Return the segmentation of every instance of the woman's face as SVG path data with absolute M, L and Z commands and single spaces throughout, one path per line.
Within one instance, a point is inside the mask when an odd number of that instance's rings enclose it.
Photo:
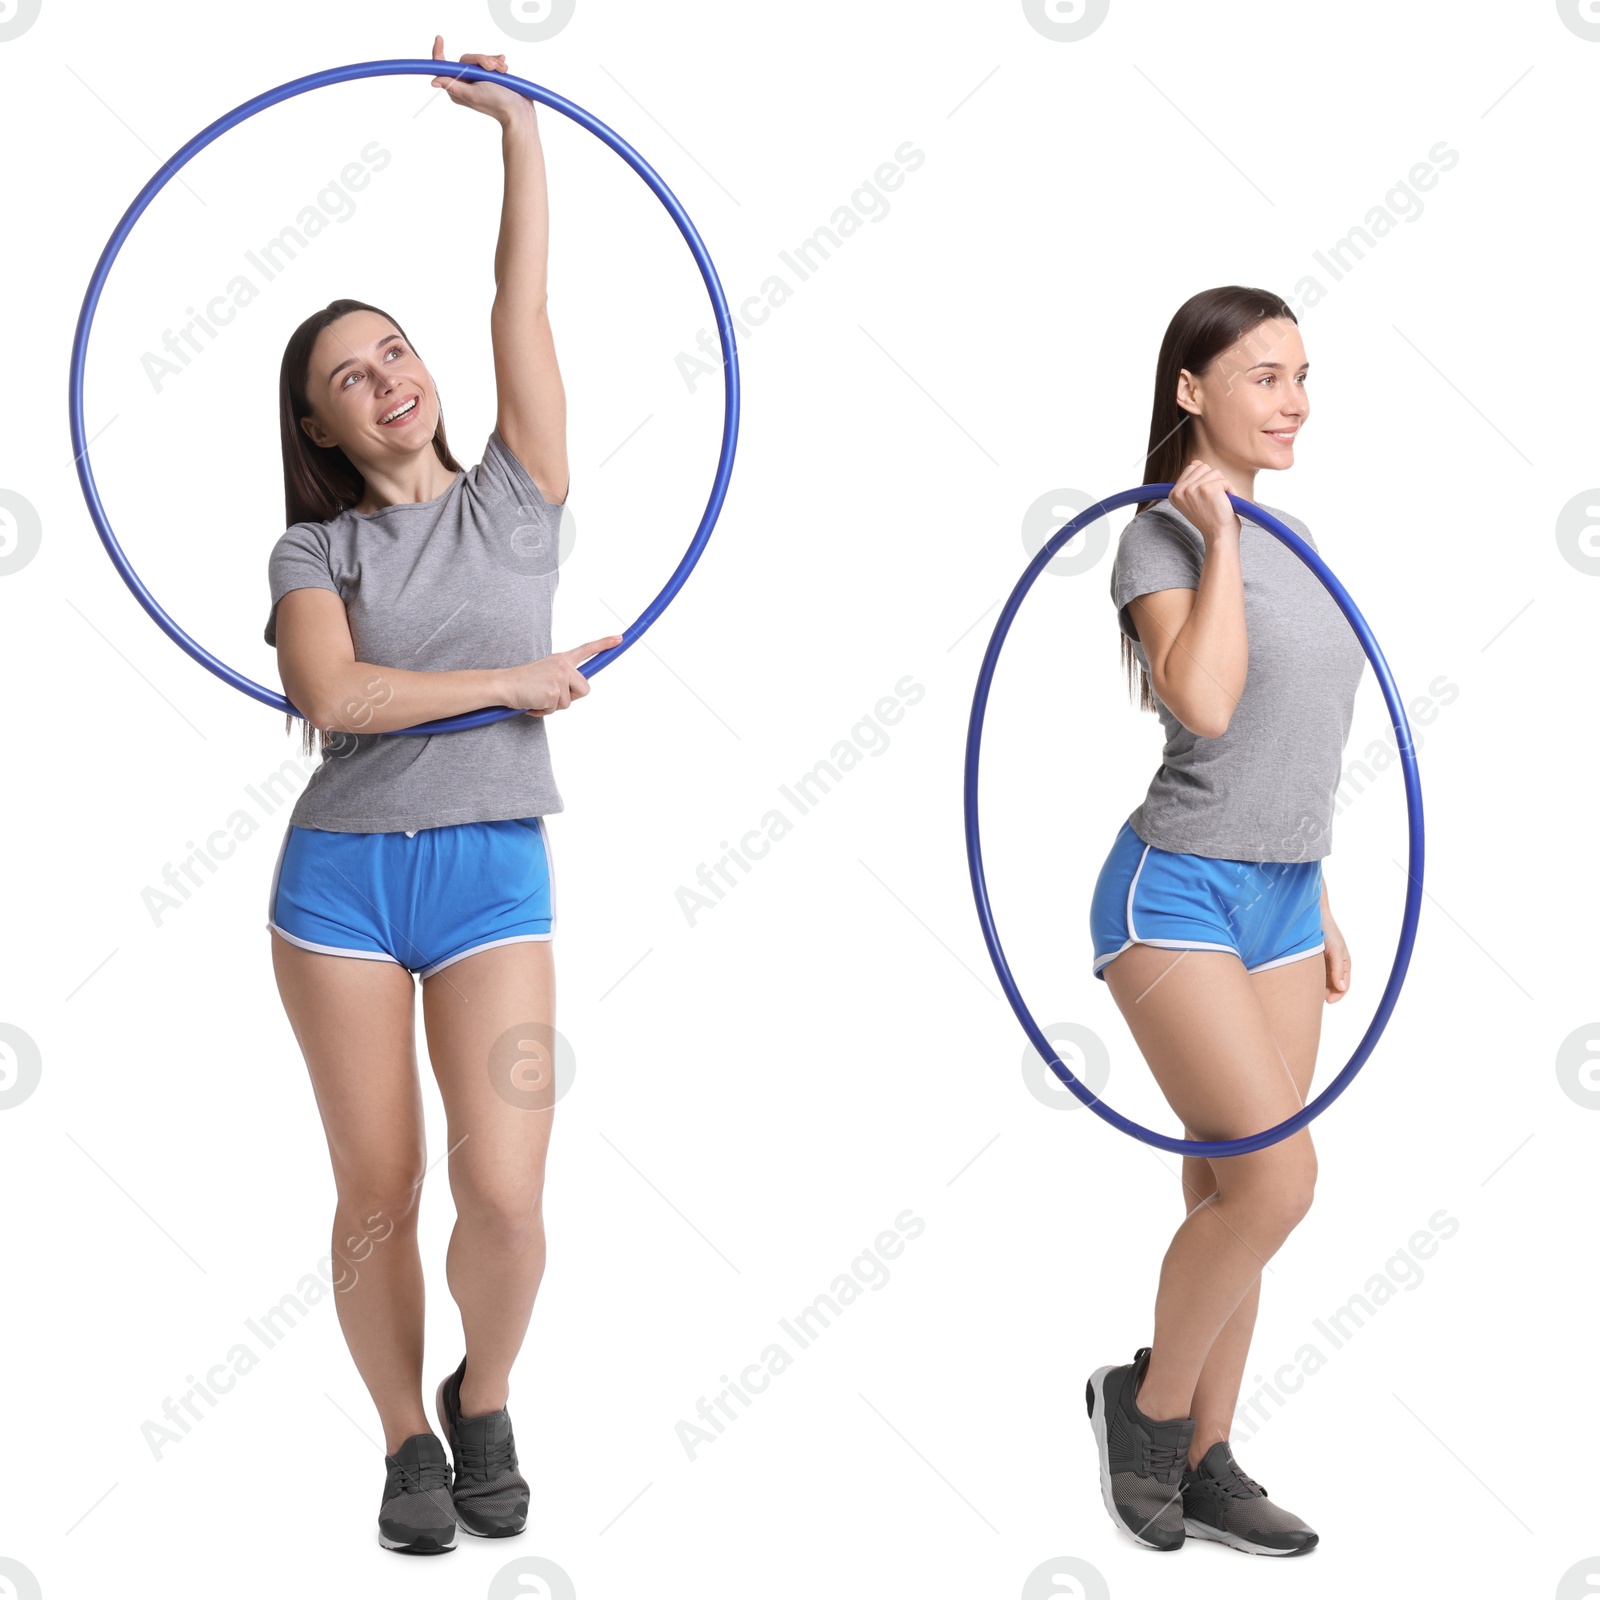
M 307 377 L 307 395 L 312 415 L 301 422 L 309 436 L 321 446 L 338 445 L 359 469 L 365 463 L 407 457 L 430 445 L 438 424 L 437 394 L 428 370 L 392 322 L 375 312 L 354 311 L 339 318 L 322 330 L 313 346 Z
M 1310 404 L 1306 383 L 1308 366 L 1297 323 L 1273 318 L 1260 323 L 1216 358 L 1200 379 L 1184 370 L 1179 383 L 1179 403 L 1192 414 L 1201 454 L 1223 458 L 1250 469 L 1282 470 L 1292 465 L 1294 438 L 1309 416 Z

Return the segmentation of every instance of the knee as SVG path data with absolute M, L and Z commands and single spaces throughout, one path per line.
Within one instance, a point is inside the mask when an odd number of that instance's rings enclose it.
M 336 1180 L 340 1210 L 369 1237 L 385 1234 L 396 1225 L 414 1224 L 425 1164 L 420 1156 L 414 1160 L 403 1158 L 384 1158 L 365 1162 L 337 1173 Z
M 1181 1165 L 1181 1178 L 1184 1192 L 1185 1212 L 1191 1212 L 1220 1188 L 1215 1172 L 1209 1160 L 1204 1157 L 1184 1156 Z M 1185 1138 L 1196 1139 L 1202 1137 L 1186 1127 Z
M 1277 1216 L 1286 1237 L 1308 1214 L 1313 1201 L 1316 1177 L 1316 1164 L 1312 1161 L 1308 1163 L 1299 1163 L 1285 1175 L 1279 1193 Z
M 542 1172 L 533 1175 L 521 1174 L 515 1180 L 501 1179 L 486 1181 L 467 1180 L 456 1187 L 455 1197 L 458 1213 L 481 1235 L 488 1235 L 507 1248 L 516 1249 L 524 1246 L 542 1231 L 542 1176 Z
M 1270 1149 L 1242 1159 L 1255 1163 L 1246 1176 L 1244 1197 L 1250 1214 L 1259 1227 L 1280 1244 L 1308 1214 L 1313 1200 L 1317 1171 L 1316 1158 L 1307 1142 L 1303 1147 L 1287 1150 Z

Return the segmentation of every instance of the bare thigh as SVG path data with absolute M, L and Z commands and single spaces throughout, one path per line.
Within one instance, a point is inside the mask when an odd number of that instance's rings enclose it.
M 1321 953 L 1247 976 L 1266 1017 L 1268 1027 L 1302 1105 L 1310 1098 L 1320 1039 L 1320 1029 L 1325 999 L 1324 960 Z M 1206 1157 L 1185 1157 L 1183 1182 L 1187 1207 L 1191 1208 L 1217 1187 L 1214 1171 Z M 1186 1138 L 1201 1137 L 1192 1130 L 1186 1128 Z
M 285 1010 L 307 1064 L 341 1198 L 355 1205 L 385 1208 L 410 1206 L 426 1166 L 423 1114 L 415 1048 L 414 979 L 406 969 L 394 963 L 318 953 L 296 947 L 273 932 L 273 967 Z
M 1325 1002 L 1325 961 L 1320 951 L 1313 956 L 1248 975 L 1251 984 L 1288 1073 L 1302 1102 L 1309 1100 L 1320 1040 L 1320 1032 Z
M 552 941 L 528 941 L 485 949 L 452 964 L 423 981 L 423 1008 L 429 1056 L 447 1113 L 450 1178 L 459 1206 L 473 1202 L 523 1219 L 539 1202 L 555 1101 L 554 1068 L 555 983 Z
M 1282 1121 L 1302 1107 L 1315 1051 L 1314 1038 L 1307 1052 L 1304 1019 L 1290 1025 L 1285 1019 L 1300 1013 L 1294 999 L 1306 986 L 1302 966 L 1321 972 L 1320 957 L 1251 977 L 1233 953 L 1171 950 L 1135 944 L 1102 969 L 1113 996 L 1164 1095 L 1192 1139 L 1221 1140 L 1250 1136 Z M 1308 1129 L 1303 1128 L 1275 1144 L 1244 1156 L 1212 1159 L 1211 1168 L 1220 1180 L 1230 1168 L 1241 1176 L 1292 1175 L 1309 1184 L 1316 1166 Z M 1292 1033 L 1291 1049 L 1281 1048 L 1275 1029 Z

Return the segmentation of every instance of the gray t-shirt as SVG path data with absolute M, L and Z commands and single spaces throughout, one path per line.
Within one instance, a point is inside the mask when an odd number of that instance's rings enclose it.
M 549 503 L 495 428 L 479 465 L 460 474 L 446 494 L 424 503 L 401 503 L 366 515 L 347 510 L 324 522 L 297 522 L 278 539 L 269 558 L 271 610 L 263 638 L 275 647 L 277 604 L 290 589 L 326 588 L 344 599 L 357 661 L 414 671 L 505 668 L 551 655 L 551 610 L 557 581 L 561 508 Z M 432 735 L 334 735 L 290 816 L 293 825 L 337 833 L 392 832 L 548 814 L 564 809 L 551 769 L 544 718 L 523 714 L 464 730 Z
M 1163 759 L 1142 804 L 1127 818 L 1137 836 L 1155 848 L 1228 860 L 1286 862 L 1320 860 L 1331 853 L 1333 801 L 1365 656 L 1361 643 L 1331 595 L 1304 561 L 1268 531 L 1241 517 L 1240 555 L 1248 642 L 1248 673 L 1243 691 L 1224 734 L 1211 740 L 1191 734 L 1155 696 L 1166 739 Z M 1141 594 L 1172 588 L 1198 588 L 1204 557 L 1204 536 L 1164 499 L 1133 518 L 1120 537 L 1109 586 L 1122 632 L 1135 640 L 1135 654 L 1146 674 L 1149 665 L 1126 606 Z M 1317 551 L 1308 527 L 1282 510 L 1263 506 Z

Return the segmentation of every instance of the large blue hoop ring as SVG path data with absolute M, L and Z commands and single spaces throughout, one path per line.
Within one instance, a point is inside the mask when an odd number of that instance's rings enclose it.
M 147 613 L 174 642 L 215 675 L 255 699 L 297 717 L 304 715 L 284 697 L 241 674 L 200 646 L 162 608 L 142 582 L 119 545 L 102 504 L 91 466 L 83 410 L 83 389 L 87 346 L 96 308 L 108 274 L 130 231 L 153 199 L 196 154 L 239 123 L 273 105 L 315 89 L 360 78 L 396 75 L 442 76 L 495 82 L 560 112 L 600 138 L 639 174 L 670 214 L 690 248 L 710 296 L 715 313 L 723 357 L 724 419 L 721 447 L 711 493 L 690 546 L 667 581 L 638 618 L 625 629 L 622 643 L 591 657 L 579 669 L 590 678 L 639 639 L 677 593 L 699 559 L 720 514 L 732 469 L 739 422 L 739 377 L 732 319 L 718 276 L 701 239 L 678 200 L 646 160 L 607 125 L 562 96 L 524 79 L 463 63 L 416 59 L 396 59 L 350 64 L 289 81 L 241 105 L 197 134 L 160 168 L 128 208 L 99 258 L 80 312 L 71 355 L 69 397 L 70 425 L 79 480 L 92 518 L 112 562 Z M 395 736 L 440 733 L 473 727 L 525 714 L 516 708 L 489 708 L 387 732 Z
M 1409 825 L 1409 858 L 1405 904 L 1396 955 L 1376 1013 L 1346 1066 L 1328 1087 L 1285 1121 L 1255 1134 L 1230 1140 L 1188 1140 L 1162 1134 L 1126 1117 L 1102 1101 L 1065 1066 L 1031 1014 L 1012 975 L 993 919 L 983 867 L 978 804 L 979 757 L 985 709 L 1001 648 L 1024 597 L 1061 546 L 1098 518 L 1129 503 L 1163 500 L 1171 494 L 1172 482 L 1139 486 L 1097 501 L 1064 525 L 1047 540 L 1018 581 L 996 623 L 978 677 L 969 724 L 964 775 L 965 834 L 972 887 L 986 945 L 1009 1002 L 1035 1050 L 1072 1093 L 1105 1121 L 1152 1146 L 1184 1155 L 1226 1157 L 1263 1149 L 1304 1127 L 1348 1087 L 1377 1044 L 1398 999 L 1413 950 L 1423 893 L 1424 823 L 1420 781 L 1411 734 L 1401 698 L 1375 636 L 1351 597 L 1314 549 L 1273 515 L 1230 492 L 1229 499 L 1239 515 L 1265 528 L 1308 565 L 1335 600 L 1353 628 L 1375 672 L 1395 729 L 1404 777 Z

